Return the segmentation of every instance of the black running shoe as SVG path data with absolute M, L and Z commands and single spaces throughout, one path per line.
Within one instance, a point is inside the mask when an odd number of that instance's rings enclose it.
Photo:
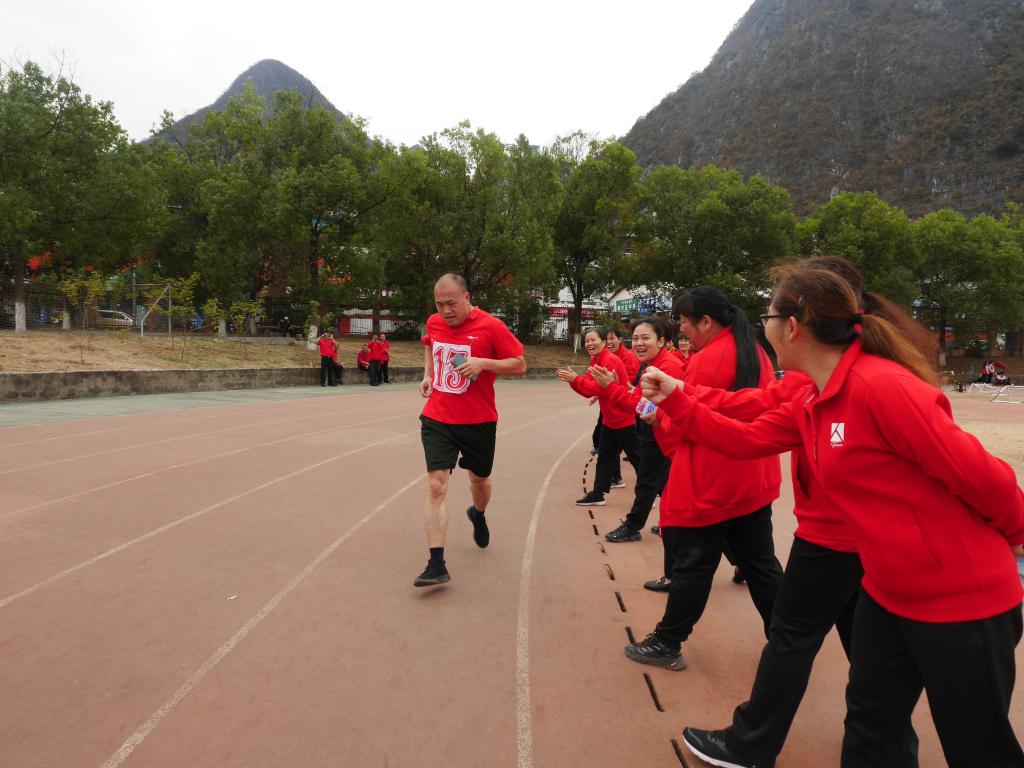
M 625 646 L 625 655 L 635 661 L 675 671 L 679 671 L 686 668 L 686 662 L 678 648 L 673 649 L 658 640 L 655 634 L 651 633 L 645 639 L 638 643 L 632 643 Z
M 621 521 L 620 526 L 605 535 L 606 541 L 613 543 L 619 543 L 637 541 L 641 540 L 641 535 L 640 531 L 634 530 L 625 521 Z
M 648 590 L 658 592 L 668 592 L 671 588 L 671 580 L 664 576 L 662 576 L 657 579 L 645 582 L 642 586 Z
M 583 497 L 575 501 L 575 505 L 586 506 L 602 506 L 606 504 L 604 497 L 604 495 L 595 491 L 590 491 Z
M 484 514 L 479 512 L 474 506 L 469 506 L 466 511 L 469 519 L 473 525 L 473 535 L 474 541 L 479 548 L 486 548 L 489 543 L 489 530 Z
M 759 760 L 748 758 L 739 754 L 729 745 L 728 732 L 722 730 L 712 731 L 686 727 L 683 731 L 683 739 L 690 751 L 703 761 L 719 768 L 774 768 L 775 760 Z
M 421 587 L 439 585 L 450 581 L 450 575 L 444 563 L 439 565 L 432 560 L 427 563 L 426 568 L 420 576 L 414 581 L 414 586 Z
M 650 529 L 650 533 L 654 535 L 659 535 L 660 533 L 660 526 L 658 525 L 652 525 Z
M 610 482 L 610 488 L 613 489 L 621 488 L 625 488 L 625 484 L 622 478 L 620 477 L 618 478 L 613 478 Z
M 746 578 L 739 566 L 735 566 L 734 569 L 734 573 L 732 577 L 732 582 L 736 584 L 742 584 L 746 582 Z

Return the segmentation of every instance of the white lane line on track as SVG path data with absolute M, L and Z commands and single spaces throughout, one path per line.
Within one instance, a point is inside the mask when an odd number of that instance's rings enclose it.
M 244 498 L 276 484 L 348 456 L 419 432 L 419 429 L 397 435 L 354 449 L 271 480 L 173 521 L 80 563 L 19 592 L 0 600 L 0 609 L 47 586 L 51 585 L 71 574 L 104 560 L 129 548 L 226 505 Z
M 134 444 L 73 456 L 8 469 L 0 470 L 0 475 L 29 470 L 61 463 L 82 460 L 124 451 L 164 444 L 171 442 L 216 434 L 254 427 L 318 418 L 322 420 L 325 415 L 321 412 L 317 412 L 305 415 L 291 414 L 284 417 L 258 422 L 249 422 L 244 424 L 225 427 L 198 433 L 191 433 L 148 442 Z
M 536 536 L 540 515 L 549 486 L 555 472 L 565 459 L 590 433 L 586 432 L 574 441 L 552 466 L 539 492 L 530 522 L 523 558 L 519 590 L 518 615 L 516 637 L 516 698 L 517 768 L 533 768 L 532 702 L 531 697 L 529 653 L 529 635 L 530 585 Z
M 424 479 L 425 474 L 420 474 L 358 521 L 324 550 L 252 617 L 227 641 L 198 668 L 174 694 L 141 725 L 100 768 L 118 768 L 173 709 L 261 622 L 296 588 L 307 578 L 335 551 L 355 533 L 400 496 Z M 552 414 L 498 433 L 501 436 L 556 417 Z M 581 442 L 582 436 L 573 446 Z M 551 474 L 545 484 L 545 490 Z
M 51 585 L 78 571 L 100 562 L 129 548 L 228 504 L 246 497 L 266 488 L 337 460 L 401 438 L 418 433 L 417 429 L 359 447 L 284 475 L 168 523 L 110 549 L 33 585 L 0 600 L 0 609 L 43 588 Z M 554 417 L 550 416 L 501 432 L 505 434 L 515 431 L 525 426 Z
M 0 514 L 0 521 L 20 514 L 55 505 L 87 495 L 167 472 L 210 461 L 218 460 L 249 451 L 256 450 L 289 441 L 316 436 L 339 429 L 353 427 L 412 415 L 419 412 L 415 411 L 388 417 L 384 417 L 347 424 L 335 424 L 324 429 L 292 436 L 241 448 L 228 452 L 167 466 L 91 488 L 15 510 Z M 505 407 L 506 411 L 526 406 L 521 405 Z
M 408 412 L 392 416 L 378 418 L 347 424 L 335 424 L 322 430 L 281 438 L 267 442 L 241 448 L 211 456 L 207 456 L 143 473 L 46 501 L 27 507 L 0 514 L 0 521 L 27 512 L 59 504 L 73 499 L 163 473 L 202 463 L 223 459 L 237 454 L 260 449 L 286 442 L 315 436 L 336 430 L 407 417 L 416 412 Z
M 188 418 L 175 417 L 167 420 L 152 422 L 143 421 L 139 423 L 90 431 L 61 434 L 48 437 L 14 443 L 0 443 L 0 450 L 26 445 L 129 430 L 211 419 L 238 414 L 249 416 L 267 413 L 279 413 L 289 406 L 323 405 L 323 396 L 309 396 L 289 400 L 220 404 L 190 408 L 184 407 L 169 411 L 154 411 L 131 414 L 97 417 L 90 419 L 20 426 L 0 427 L 0 429 L 24 429 L 29 430 L 41 427 L 68 424 L 76 424 L 80 422 L 136 416 L 143 417 L 167 413 L 180 414 L 187 411 L 202 411 L 212 409 L 220 409 L 227 412 L 210 414 Z M 380 397 L 384 394 L 365 392 L 352 395 L 344 395 L 346 404 L 353 398 L 364 397 Z

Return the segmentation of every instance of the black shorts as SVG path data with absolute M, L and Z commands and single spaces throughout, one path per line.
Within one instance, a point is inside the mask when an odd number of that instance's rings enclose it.
M 496 432 L 496 422 L 472 424 L 449 424 L 440 422 L 421 415 L 421 439 L 424 449 L 427 471 L 451 470 L 457 465 L 468 470 L 480 477 L 490 477 L 494 459 Z

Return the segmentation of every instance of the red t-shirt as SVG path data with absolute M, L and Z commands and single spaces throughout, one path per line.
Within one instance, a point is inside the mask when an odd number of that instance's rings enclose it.
M 380 349 L 381 358 L 380 358 L 382 362 L 390 362 L 389 346 L 390 348 L 389 342 L 384 341 L 378 342 Z
M 474 307 L 465 321 L 453 329 L 436 313 L 428 317 L 423 344 L 430 346 L 433 360 L 433 374 L 432 391 L 421 415 L 439 422 L 454 424 L 477 424 L 497 421 L 494 388 L 495 374 L 484 370 L 475 381 L 470 381 L 454 371 L 453 360 L 458 353 L 467 358 L 507 359 L 523 355 L 524 347 L 501 321 L 479 308 Z
M 621 343 L 616 354 L 619 360 L 623 363 L 627 376 L 626 384 L 631 384 L 633 379 L 635 378 L 639 370 L 640 363 L 636 354 Z
M 357 354 L 356 358 L 358 366 L 361 368 L 367 368 L 370 359 L 369 354 L 369 349 L 365 350 L 360 350 Z
M 322 357 L 333 357 L 336 353 L 336 346 L 334 340 L 330 338 L 322 338 L 318 340 L 319 352 Z

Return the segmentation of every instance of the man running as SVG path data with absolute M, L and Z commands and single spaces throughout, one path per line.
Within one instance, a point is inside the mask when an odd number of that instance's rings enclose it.
M 418 587 L 437 585 L 451 580 L 444 559 L 445 536 L 448 523 L 446 496 L 449 477 L 456 464 L 467 470 L 473 504 L 467 509 L 476 545 L 484 549 L 490 541 L 485 513 L 491 494 L 490 476 L 494 457 L 497 415 L 493 382 L 497 376 L 519 376 L 526 372 L 523 346 L 500 320 L 472 305 L 466 282 L 460 274 L 446 273 L 433 286 L 437 311 L 426 321 L 424 377 L 420 385 L 420 394 L 428 400 L 421 415 L 421 434 L 428 474 L 428 492 L 425 508 L 425 521 L 430 557 L 426 568 L 413 584 Z

